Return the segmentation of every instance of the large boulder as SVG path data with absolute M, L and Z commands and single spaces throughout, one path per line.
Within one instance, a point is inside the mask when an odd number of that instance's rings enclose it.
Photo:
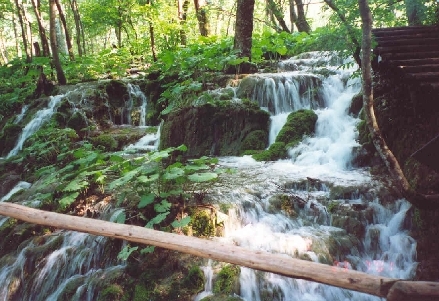
M 247 101 L 238 103 L 229 101 L 220 101 L 222 102 L 209 103 L 195 107 L 186 107 L 170 113 L 167 117 L 161 130 L 160 149 L 185 144 L 188 148 L 186 155 L 189 157 L 197 157 L 205 155 L 223 156 L 232 155 L 238 155 L 243 151 L 242 147 L 248 144 L 246 138 L 253 136 L 255 131 L 263 131 L 268 136 L 269 114 L 261 109 L 253 103 Z M 268 141 L 264 141 L 259 147 L 265 147 Z

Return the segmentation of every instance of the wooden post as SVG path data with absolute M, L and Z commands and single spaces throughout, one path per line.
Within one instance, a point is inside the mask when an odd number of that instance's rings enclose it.
M 28 222 L 38 224 L 115 238 L 148 245 L 152 245 L 181 252 L 225 262 L 299 279 L 307 280 L 365 293 L 381 297 L 385 297 L 392 291 L 392 299 L 388 301 L 425 300 L 439 300 L 439 283 L 422 283 L 418 285 L 414 282 L 405 281 L 373 275 L 318 263 L 296 259 L 284 254 L 274 254 L 263 251 L 250 250 L 222 242 L 157 231 L 137 226 L 121 224 L 105 221 L 44 211 L 12 203 L 0 202 L 0 214 Z M 414 299 L 415 294 L 426 294 L 423 296 L 437 296 L 432 299 Z M 408 299 L 400 296 L 411 296 Z

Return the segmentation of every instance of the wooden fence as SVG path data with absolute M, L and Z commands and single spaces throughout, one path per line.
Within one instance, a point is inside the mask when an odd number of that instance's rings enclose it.
M 282 254 L 274 254 L 263 251 L 249 250 L 241 247 L 215 241 L 153 230 L 142 227 L 115 223 L 39 210 L 11 203 L 1 202 L 0 207 L 0 214 L 31 223 L 38 224 L 115 238 L 148 245 L 152 245 L 215 260 L 234 264 L 298 279 L 303 279 L 361 292 L 385 298 L 389 301 L 439 301 L 439 282 L 422 282 L 406 281 L 378 276 L 328 265 L 296 259 Z

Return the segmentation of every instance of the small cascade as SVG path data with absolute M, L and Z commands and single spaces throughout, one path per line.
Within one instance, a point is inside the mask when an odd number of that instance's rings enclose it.
M 20 114 L 16 116 L 16 118 L 14 120 L 14 124 L 17 124 L 21 121 L 25 115 L 27 111 L 29 106 L 28 105 L 24 105 L 21 110 Z
M 112 242 L 106 238 L 73 231 L 60 231 L 44 237 L 29 240 L 16 254 L 2 259 L 0 274 L 0 300 L 24 300 L 35 301 L 60 300 L 61 296 L 65 299 L 68 293 L 75 296 L 68 300 L 96 300 L 104 279 L 123 274 L 124 266 L 118 264 L 117 260 L 108 255 L 107 244 Z M 110 215 L 110 220 L 121 212 L 117 211 Z M 104 210 L 101 215 L 106 216 L 107 215 Z
M 32 184 L 24 181 L 21 181 L 15 185 L 9 192 L 0 199 L 0 202 L 6 201 L 10 199 L 13 195 L 23 190 L 25 190 L 29 188 Z
M 139 119 L 138 126 L 146 126 L 147 101 L 147 96 L 141 91 L 140 86 L 129 83 L 128 82 L 127 86 L 129 94 L 129 99 L 125 103 L 124 113 L 122 119 L 123 117 L 123 124 L 133 125 L 132 119 L 131 115 L 134 108 L 139 109 Z
M 133 144 L 128 145 L 125 149 L 125 151 L 130 150 L 134 150 L 139 152 L 143 151 L 144 152 L 149 151 L 158 150 L 160 139 L 160 137 L 161 125 L 160 125 L 155 133 L 148 133 L 137 142 Z
M 206 297 L 213 295 L 213 289 L 212 284 L 213 276 L 212 261 L 213 260 L 209 259 L 207 265 L 202 267 L 201 268 L 204 274 L 205 280 L 204 291 L 198 294 L 197 295 L 194 299 L 194 301 L 199 301 Z
M 38 111 L 30 122 L 23 129 L 15 146 L 9 153 L 6 158 L 19 154 L 18 153 L 22 148 L 25 141 L 41 127 L 44 123 L 48 121 L 55 112 L 57 106 L 64 97 L 66 95 L 62 94 L 63 95 L 51 96 L 50 101 L 47 108 L 42 109 Z

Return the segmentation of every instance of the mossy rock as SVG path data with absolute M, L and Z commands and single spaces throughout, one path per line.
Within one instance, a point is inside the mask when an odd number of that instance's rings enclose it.
M 88 127 L 88 121 L 86 117 L 80 112 L 75 112 L 70 118 L 67 122 L 67 126 L 75 130 L 79 136 L 84 136 L 84 132 L 85 131 L 82 131 Z
M 127 84 L 122 81 L 118 80 L 112 80 L 107 84 L 106 88 L 105 88 L 109 98 L 109 103 L 112 107 L 116 108 L 125 106 L 125 101 L 129 98 L 129 94 L 127 86 Z
M 110 134 L 103 134 L 98 136 L 91 139 L 92 143 L 95 147 L 101 148 L 105 151 L 116 151 L 118 148 L 118 143 L 114 137 Z
M 252 157 L 257 161 L 275 161 L 279 159 L 283 159 L 287 158 L 288 155 L 286 146 L 284 142 L 276 142 L 271 145 L 269 149 L 253 155 Z
M 349 108 L 349 114 L 350 114 L 356 117 L 358 116 L 363 106 L 363 97 L 362 93 L 359 93 L 352 98 L 352 100 L 351 104 Z
M 213 219 L 207 211 L 203 210 L 199 210 L 192 214 L 191 217 L 191 221 L 189 224 L 192 230 L 193 235 L 199 237 L 211 237 L 215 235 L 215 227 Z
M 258 130 L 249 133 L 244 139 L 241 146 L 241 153 L 251 150 L 263 150 L 266 148 L 268 141 L 268 135 L 266 131 Z
M 189 271 L 183 281 L 183 287 L 195 293 L 201 292 L 204 288 L 205 279 L 203 271 L 201 270 L 199 266 L 194 265 Z
M 98 301 L 117 301 L 121 300 L 123 295 L 124 295 L 124 291 L 122 287 L 120 286 L 121 285 L 113 284 L 102 290 L 99 296 Z
M 234 293 L 238 294 L 240 290 L 239 285 L 239 280 L 240 270 L 239 266 L 229 264 L 224 266 L 218 274 L 214 282 L 213 287 L 213 293 L 219 293 L 227 295 L 230 295 Z
M 281 130 L 277 136 L 275 142 L 282 142 L 286 144 L 288 148 L 294 147 L 302 140 L 304 135 L 311 135 L 314 131 L 316 122 L 318 117 L 314 111 L 310 110 L 299 110 L 288 115 L 286 123 Z
M 216 295 L 208 296 L 200 300 L 201 301 L 243 301 L 243 299 L 237 296 L 230 296 L 222 294 L 218 294 L 220 295 Z
M 22 130 L 21 126 L 14 124 L 7 124 L 3 129 L 2 133 L 0 135 L 0 155 L 7 155 L 7 151 L 8 152 L 14 147 L 17 140 Z
M 228 101 L 219 101 L 214 103 L 209 103 L 196 107 L 185 107 L 168 115 L 161 129 L 160 144 L 160 148 L 164 149 L 170 147 L 175 147 L 184 144 L 188 147 L 188 151 L 183 154 L 187 157 L 199 157 L 207 155 L 219 156 L 240 155 L 244 139 L 253 131 L 262 131 L 268 134 L 269 114 L 258 107 L 253 103 L 248 102 L 236 103 Z

